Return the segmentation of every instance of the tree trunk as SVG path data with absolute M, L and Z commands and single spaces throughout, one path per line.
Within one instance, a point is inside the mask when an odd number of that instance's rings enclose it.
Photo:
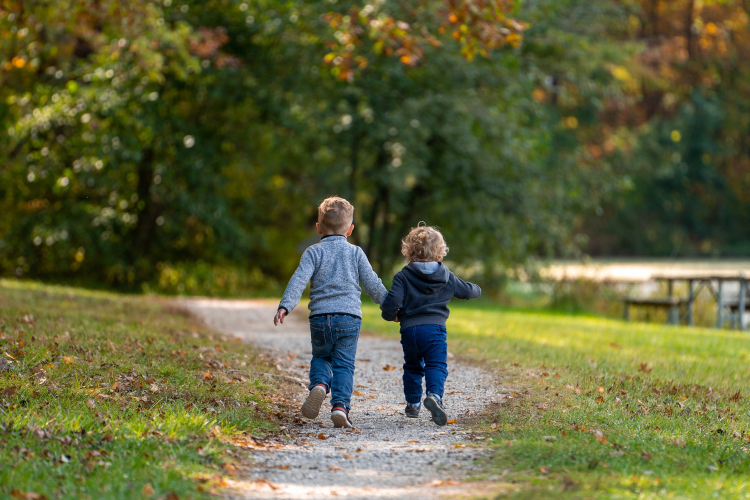
M 693 17 L 694 6 L 695 0 L 688 0 L 687 16 L 686 21 L 685 33 L 686 39 L 686 46 L 688 57 L 688 61 L 692 59 L 694 54 L 693 47 L 693 38 L 692 33 Z
M 138 211 L 138 218 L 132 241 L 132 260 L 134 263 L 136 259 L 145 257 L 149 254 L 152 242 L 154 238 L 156 227 L 156 218 L 158 217 L 160 208 L 158 203 L 151 192 L 151 188 L 154 176 L 153 164 L 154 154 L 152 148 L 148 148 L 143 151 L 143 156 L 138 166 L 138 184 L 137 189 L 138 203 L 143 202 L 144 204 L 142 209 Z

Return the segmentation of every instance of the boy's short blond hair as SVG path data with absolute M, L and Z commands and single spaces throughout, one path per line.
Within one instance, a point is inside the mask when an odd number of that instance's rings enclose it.
M 318 207 L 318 222 L 323 232 L 327 234 L 345 234 L 350 226 L 353 222 L 353 217 L 354 207 L 346 200 L 336 196 L 324 199 Z
M 449 249 L 443 236 L 439 230 L 430 226 L 421 226 L 412 229 L 402 241 L 401 252 L 406 258 L 407 262 L 427 262 L 442 261 L 447 254 Z

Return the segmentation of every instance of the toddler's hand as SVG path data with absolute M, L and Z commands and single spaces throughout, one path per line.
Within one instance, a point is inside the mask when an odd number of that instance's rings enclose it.
M 279 323 L 283 324 L 284 323 L 284 319 L 287 315 L 288 314 L 286 310 L 282 308 L 279 308 L 274 318 L 274 324 L 276 327 Z
M 399 319 L 397 315 L 395 316 L 393 321 L 397 323 L 399 323 Z

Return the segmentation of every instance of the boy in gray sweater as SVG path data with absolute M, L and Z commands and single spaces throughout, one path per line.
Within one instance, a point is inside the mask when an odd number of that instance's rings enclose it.
M 313 419 L 318 416 L 322 402 L 330 391 L 332 408 L 331 418 L 335 427 L 353 427 L 349 416 L 356 351 L 361 324 L 361 283 L 364 290 L 378 305 L 382 304 L 387 292 L 380 279 L 373 270 L 362 249 L 346 241 L 354 229 L 353 218 L 354 207 L 346 200 L 338 197 L 331 197 L 324 200 L 318 208 L 317 230 L 323 237 L 320 242 L 307 248 L 301 258 L 299 266 L 290 280 L 274 318 L 274 325 L 283 324 L 285 318 L 298 303 L 309 281 L 310 283 L 309 303 L 312 356 L 310 367 L 310 392 L 301 409 L 303 416 Z

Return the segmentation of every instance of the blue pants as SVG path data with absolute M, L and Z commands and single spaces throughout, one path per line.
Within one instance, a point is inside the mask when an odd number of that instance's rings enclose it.
M 418 325 L 401 330 L 401 342 L 404 353 L 403 378 L 404 392 L 407 403 L 413 404 L 421 402 L 422 394 L 422 380 L 424 376 L 427 393 L 434 393 L 443 396 L 445 381 L 448 375 L 447 362 L 447 332 L 445 326 L 437 325 Z
M 331 406 L 343 406 L 349 411 L 353 385 L 354 366 L 358 340 L 361 326 L 361 320 L 351 316 L 341 315 L 327 315 L 310 318 L 311 339 L 313 355 L 310 366 L 310 389 L 319 384 L 323 384 L 331 394 Z

